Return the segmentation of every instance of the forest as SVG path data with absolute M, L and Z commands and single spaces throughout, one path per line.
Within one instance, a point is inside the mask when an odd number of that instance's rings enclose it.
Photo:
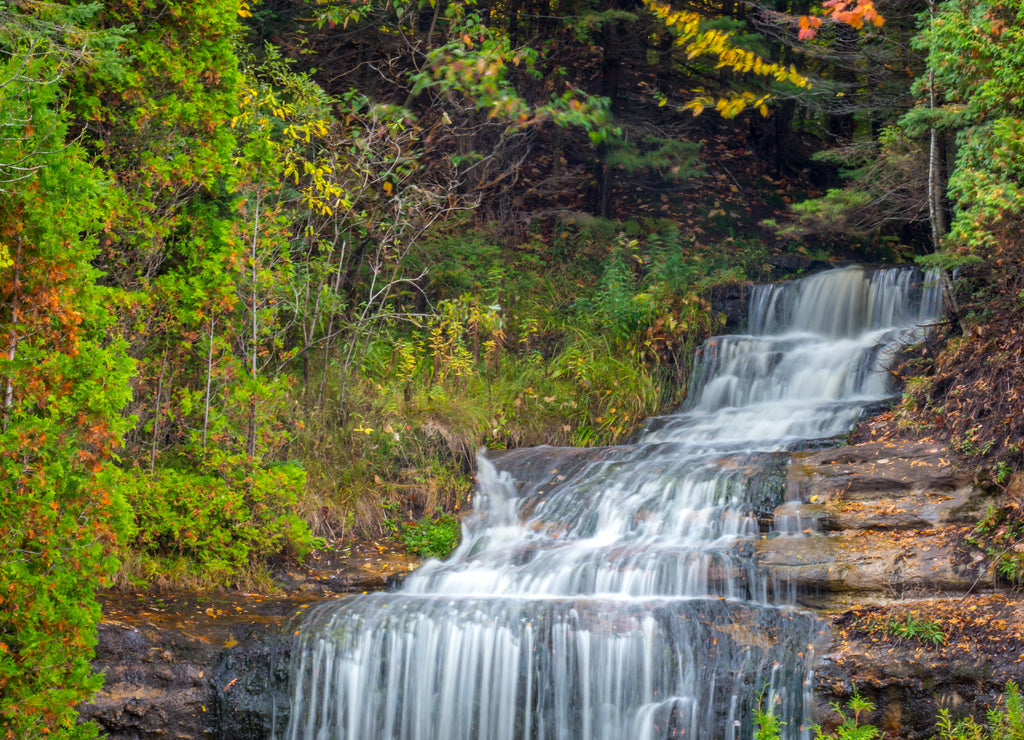
M 929 430 L 996 484 L 1006 484 L 1024 457 L 1024 346 L 1019 317 L 1024 283 L 1024 2 L 1017 0 L 746 1 L 646 0 L 0 0 L 0 397 L 0 725 L 5 737 L 93 737 L 97 727 L 76 722 L 76 708 L 103 680 L 90 671 L 101 589 L 273 590 L 272 564 L 361 538 L 402 537 L 425 555 L 449 547 L 458 512 L 469 505 L 475 451 L 535 444 L 603 445 L 627 437 L 644 418 L 682 401 L 694 347 L 725 324 L 710 302 L 716 289 L 800 274 L 829 261 L 912 262 L 941 270 L 949 320 L 901 369 L 906 387 L 897 417 L 909 432 Z M 1013 546 L 1023 530 L 1015 503 L 992 538 Z M 1007 579 L 1024 580 L 1024 554 L 998 547 Z

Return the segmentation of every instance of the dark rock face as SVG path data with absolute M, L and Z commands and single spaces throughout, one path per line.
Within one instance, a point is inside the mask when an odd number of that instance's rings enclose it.
M 137 627 L 108 621 L 99 625 L 100 640 L 94 665 L 105 677 L 105 686 L 90 703 L 79 708 L 82 720 L 94 720 L 109 737 L 136 740 L 154 738 L 260 740 L 270 737 L 273 730 L 279 738 L 287 723 L 287 688 L 290 635 L 281 629 L 289 623 L 286 619 L 276 624 L 263 620 L 246 624 L 234 622 L 231 633 L 241 636 L 237 644 L 233 635 L 223 640 L 221 628 L 211 633 L 190 634 L 179 628 L 146 624 Z
M 90 703 L 79 708 L 82 720 L 95 720 L 102 731 L 116 738 L 213 738 L 217 736 L 213 687 L 213 676 L 224 648 L 178 630 L 149 624 L 134 626 L 106 621 L 99 626 L 99 642 L 94 666 L 105 675 L 105 686 Z
M 712 312 L 725 315 L 725 324 L 721 331 L 723 333 L 740 333 L 746 328 L 748 303 L 750 286 L 744 283 L 732 283 L 713 286 L 707 293 L 707 298 L 711 304 Z
M 225 653 L 216 671 L 215 688 L 219 737 L 228 740 L 260 740 L 271 737 L 282 737 L 288 722 L 288 669 L 291 650 L 290 631 L 286 630 L 271 630 L 257 628 L 250 631 L 237 646 Z

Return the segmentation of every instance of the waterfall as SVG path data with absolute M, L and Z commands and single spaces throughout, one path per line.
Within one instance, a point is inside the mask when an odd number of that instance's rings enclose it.
M 536 448 L 480 455 L 475 511 L 463 523 L 463 542 L 448 561 L 429 561 L 408 577 L 401 590 L 334 600 L 311 608 L 297 631 L 292 659 L 288 740 L 636 740 L 749 738 L 758 701 L 782 717 L 784 738 L 807 738 L 806 713 L 815 639 L 822 627 L 813 615 L 797 606 L 795 589 L 758 566 L 755 544 L 760 537 L 795 536 L 790 516 L 773 516 L 785 496 L 785 465 L 788 452 L 847 432 L 867 408 L 891 395 L 886 363 L 892 349 L 920 334 L 920 325 L 939 313 L 938 292 L 919 271 L 898 269 L 872 270 L 855 267 L 829 271 L 805 279 L 754 288 L 749 303 L 748 334 L 710 338 L 698 352 L 687 401 L 678 413 L 651 419 L 633 444 L 599 449 Z

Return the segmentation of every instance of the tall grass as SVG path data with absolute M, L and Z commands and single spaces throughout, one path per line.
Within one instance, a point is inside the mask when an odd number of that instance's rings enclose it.
M 488 244 L 479 232 L 447 236 L 448 241 L 425 252 L 442 258 L 426 266 L 434 276 L 429 310 L 368 337 L 358 365 L 321 367 L 313 375 L 326 377 L 327 396 L 344 400 L 334 414 L 310 408 L 291 455 L 305 461 L 308 481 L 303 513 L 318 534 L 335 537 L 385 535 L 396 515 L 408 523 L 436 511 L 459 511 L 469 500 L 475 453 L 482 448 L 504 448 L 540 444 L 586 446 L 611 444 L 632 435 L 645 418 L 681 402 L 693 349 L 721 324 L 700 293 L 715 279 L 700 259 L 691 260 L 676 231 L 664 228 L 640 239 L 617 235 L 602 241 L 581 233 L 573 248 L 588 256 L 574 271 L 572 262 L 545 262 L 539 241 L 511 249 Z

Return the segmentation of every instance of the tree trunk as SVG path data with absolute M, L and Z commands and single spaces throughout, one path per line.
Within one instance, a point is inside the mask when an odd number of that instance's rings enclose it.
M 13 363 L 16 358 L 19 339 L 17 331 L 17 325 L 19 320 L 20 300 L 19 296 L 20 282 L 20 272 L 23 244 L 22 237 L 19 233 L 13 264 L 11 309 L 10 334 L 8 341 L 7 359 L 11 366 L 9 372 L 13 372 Z M 13 378 L 9 374 L 5 381 L 4 396 L 4 408 L 3 431 L 6 432 L 9 424 L 11 411 L 13 407 L 14 385 Z
M 159 430 L 162 402 L 162 391 L 165 375 L 167 360 L 167 350 L 165 349 L 163 354 L 161 366 L 161 372 L 158 384 L 155 407 L 153 427 L 153 436 L 151 444 L 150 465 L 150 474 L 153 474 L 155 470 L 155 459 L 157 454 L 159 434 Z M 203 448 L 205 451 L 206 441 L 205 437 L 206 433 L 205 418 L 204 420 L 203 443 Z
M 204 409 L 202 439 L 202 447 L 205 452 L 207 444 L 209 414 L 211 403 L 212 373 L 212 365 L 215 321 L 211 316 L 210 326 L 208 356 L 207 361 L 206 384 L 204 400 Z
M 938 132 L 933 125 L 930 130 L 927 193 L 933 250 L 937 253 L 941 250 L 941 241 L 947 229 L 943 204 L 944 182 Z M 959 307 L 948 271 L 943 268 L 940 272 L 940 283 L 944 305 L 950 319 L 958 324 L 961 332 L 965 331 Z M 935 85 L 934 70 L 929 59 L 928 79 L 929 91 L 929 108 L 933 113 L 937 106 L 937 95 Z M 929 0 L 928 4 L 930 23 L 934 23 L 934 0 Z

